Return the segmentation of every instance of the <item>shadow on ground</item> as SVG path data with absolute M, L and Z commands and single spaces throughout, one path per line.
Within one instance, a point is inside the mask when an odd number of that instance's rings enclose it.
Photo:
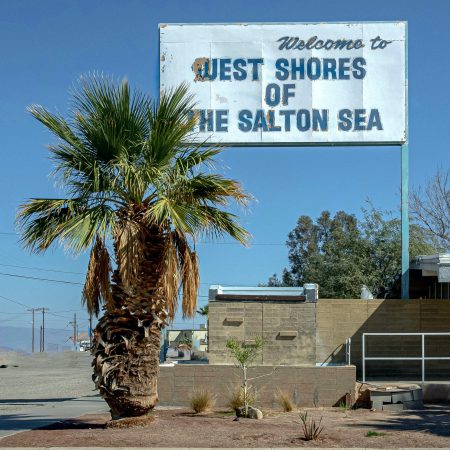
M 2 414 L 0 422 L 0 430 L 20 430 L 25 428 L 28 429 L 59 430 L 80 429 L 93 429 L 104 428 L 104 424 L 92 423 L 83 420 L 71 419 L 72 420 L 54 418 L 50 419 L 37 416 L 22 414 Z
M 366 428 L 369 427 L 375 431 L 385 431 L 389 432 L 402 431 L 413 431 L 429 433 L 437 436 L 450 437 L 450 404 L 443 405 L 428 405 L 424 410 L 404 411 L 399 415 L 394 413 L 369 423 L 349 424 L 348 427 L 358 428 L 362 427 Z
M 23 405 L 23 406 L 30 405 L 43 405 L 49 403 L 59 403 L 67 401 L 82 401 L 87 398 L 97 397 L 100 398 L 99 394 L 92 394 L 87 396 L 79 397 L 66 397 L 44 398 L 26 398 L 0 399 L 0 405 L 16 405 L 14 406 Z
M 23 405 L 27 405 L 35 403 L 38 404 L 42 404 L 56 402 L 62 402 L 76 399 L 76 397 L 65 397 L 63 398 L 60 397 L 56 398 L 49 398 L 41 399 L 43 398 L 35 399 L 0 399 L 0 404 Z

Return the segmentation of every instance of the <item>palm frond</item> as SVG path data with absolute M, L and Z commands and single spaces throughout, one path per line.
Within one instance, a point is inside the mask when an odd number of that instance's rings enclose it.
M 216 147 L 204 148 L 204 142 L 196 143 L 193 142 L 177 159 L 175 165 L 175 170 L 182 175 L 187 175 L 196 167 L 203 165 L 213 169 L 214 166 L 214 158 L 222 151 L 222 147 Z
M 82 294 L 82 304 L 85 305 L 89 314 L 98 317 L 101 305 L 106 303 L 107 309 L 112 309 L 112 298 L 110 280 L 111 265 L 108 251 L 102 239 L 97 236 L 95 243 L 92 247 L 84 286 Z
M 186 83 L 175 88 L 162 92 L 160 99 L 159 104 L 155 103 L 149 117 L 151 132 L 149 141 L 145 147 L 146 159 L 156 166 L 168 166 L 183 150 L 184 146 L 192 141 L 191 137 L 196 123 L 196 118 L 191 114 L 195 104 L 193 96 L 188 93 L 188 89 Z
M 146 243 L 146 231 L 142 225 L 132 220 L 122 220 L 116 224 L 115 231 L 115 251 L 116 261 L 122 283 L 124 288 L 128 289 L 138 282 L 139 274 L 139 268 L 145 255 Z
M 203 204 L 213 204 L 228 205 L 231 199 L 243 206 L 247 206 L 252 197 L 244 191 L 241 185 L 237 181 L 223 177 L 223 175 L 200 173 L 190 178 L 184 178 L 180 177 L 175 180 L 173 187 L 171 191 L 178 199 Z
M 174 319 L 178 304 L 179 278 L 179 262 L 175 245 L 171 232 L 167 236 L 164 259 L 164 265 L 161 278 L 162 284 L 165 294 L 165 298 L 167 306 L 168 316 L 170 320 Z
M 151 104 L 150 100 L 144 95 L 138 92 L 131 94 L 128 81 L 124 79 L 117 85 L 110 78 L 98 76 L 81 77 L 79 84 L 79 88 L 74 90 L 74 117 L 73 126 L 82 138 L 86 147 L 93 150 L 97 160 L 106 163 L 122 159 L 126 151 L 126 157 L 132 156 L 136 157 L 140 155 L 141 145 L 148 137 L 150 132 L 147 114 Z
M 105 204 L 89 205 L 84 199 L 74 198 L 72 199 L 32 199 L 27 203 L 20 206 L 17 218 L 18 224 L 21 231 L 21 240 L 24 246 L 37 253 L 47 250 L 55 240 L 59 240 L 67 249 L 72 251 L 76 254 L 89 247 L 94 241 L 96 234 L 106 238 L 110 233 L 111 227 L 115 221 L 115 216 L 113 210 Z
M 176 242 L 177 244 L 178 255 L 180 262 L 182 286 L 182 309 L 183 317 L 191 318 L 195 316 L 197 304 L 198 292 L 200 284 L 199 267 L 198 258 L 196 252 L 191 250 L 185 237 L 178 233 Z

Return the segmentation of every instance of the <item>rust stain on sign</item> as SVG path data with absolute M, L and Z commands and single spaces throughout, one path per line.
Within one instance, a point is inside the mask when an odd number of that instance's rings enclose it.
M 201 57 L 195 59 L 191 67 L 195 75 L 194 82 L 208 80 L 210 75 L 209 74 L 210 59 L 205 57 Z
M 272 127 L 271 115 L 270 112 L 272 111 L 273 114 L 273 110 L 269 110 L 271 111 L 268 111 L 266 115 L 266 119 L 268 126 L 269 129 L 273 128 Z

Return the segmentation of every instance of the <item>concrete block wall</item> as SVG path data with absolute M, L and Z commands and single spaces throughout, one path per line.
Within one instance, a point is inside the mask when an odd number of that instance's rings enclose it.
M 226 348 L 226 340 L 233 337 L 241 341 L 251 341 L 257 335 L 263 336 L 265 344 L 256 364 L 267 365 L 285 365 L 308 364 L 315 365 L 316 359 L 316 303 L 269 301 L 262 301 L 214 301 L 209 303 L 209 360 L 211 364 L 234 364 Z
M 358 375 L 361 371 L 362 359 L 362 334 L 370 332 L 450 332 L 450 302 L 445 300 L 365 300 L 355 299 L 342 300 L 321 299 L 317 304 L 316 356 L 318 363 L 345 363 L 344 343 L 347 337 L 352 338 L 351 351 L 351 362 L 358 366 Z M 421 356 L 421 342 L 419 337 L 369 337 L 366 343 L 366 356 Z M 420 371 L 420 362 L 385 362 L 378 361 L 367 363 L 368 370 L 374 375 L 386 375 L 390 372 L 394 375 L 402 373 L 405 378 L 416 379 Z M 426 356 L 450 356 L 450 337 L 426 337 Z M 450 375 L 450 363 L 445 361 L 428 361 L 427 372 L 431 379 L 441 376 L 448 379 Z
M 277 389 L 281 389 L 290 394 L 295 404 L 300 407 L 327 406 L 337 405 L 344 399 L 346 394 L 353 394 L 355 383 L 355 366 L 338 367 L 259 366 L 250 369 L 249 377 L 259 377 L 250 383 L 256 388 L 256 395 L 255 406 L 270 408 L 279 407 L 276 400 Z M 228 407 L 230 393 L 236 392 L 241 384 L 240 372 L 235 366 L 204 364 L 178 364 L 172 367 L 161 366 L 158 382 L 159 403 L 162 405 L 189 406 L 189 400 L 194 392 L 206 389 L 217 396 L 216 407 Z
M 450 332 L 450 300 L 397 300 L 321 299 L 316 303 L 266 301 L 210 301 L 209 326 L 209 359 L 211 364 L 233 364 L 224 344 L 230 336 L 242 341 L 253 339 L 257 335 L 263 335 L 265 342 L 264 350 L 256 363 L 262 365 L 345 364 L 345 339 L 352 338 L 351 353 L 351 363 L 356 365 L 360 377 L 362 364 L 362 333 L 367 332 Z M 367 356 L 421 356 L 421 341 L 419 337 L 369 337 L 366 343 Z M 390 375 L 405 380 L 421 380 L 421 361 L 376 361 L 367 363 L 368 375 L 386 378 Z M 450 356 L 450 337 L 426 337 L 426 356 Z M 427 380 L 448 380 L 450 376 L 450 361 L 426 361 Z

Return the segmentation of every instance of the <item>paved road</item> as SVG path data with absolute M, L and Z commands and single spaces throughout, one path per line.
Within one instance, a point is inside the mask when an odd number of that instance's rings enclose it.
M 23 431 L 48 425 L 63 420 L 79 416 L 87 413 L 102 412 L 107 412 L 108 408 L 105 402 L 97 396 L 92 397 L 84 397 L 60 401 L 47 401 L 37 400 L 33 402 L 20 403 L 16 401 L 10 402 L 1 401 L 1 407 L 7 406 L 20 407 L 15 413 L 0 414 L 0 438 Z
M 97 392 L 93 390 L 93 385 L 91 377 L 91 356 L 87 354 L 71 352 L 64 353 L 24 355 L 13 353 L 0 353 L 0 365 L 6 365 L 6 368 L 0 368 L 0 438 L 8 435 L 38 427 L 91 412 L 108 411 L 106 403 L 97 396 Z

